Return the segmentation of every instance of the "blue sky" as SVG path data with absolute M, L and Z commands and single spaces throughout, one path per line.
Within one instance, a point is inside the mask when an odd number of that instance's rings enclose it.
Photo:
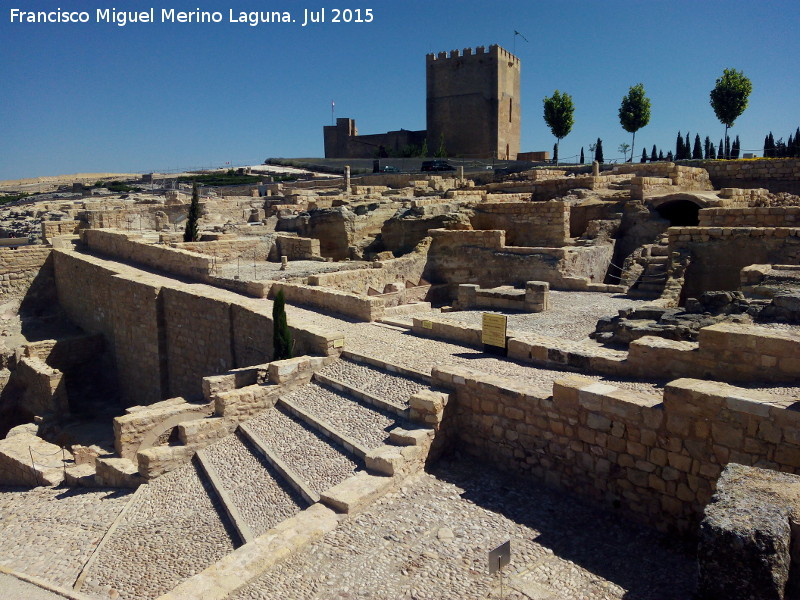
M 0 179 L 80 172 L 169 170 L 261 162 L 268 157 L 322 156 L 322 126 L 331 123 L 331 100 L 336 102 L 336 116 L 354 118 L 361 133 L 425 128 L 425 54 L 497 43 L 512 50 L 515 29 L 530 41 L 515 41 L 522 66 L 522 151 L 552 150 L 554 140 L 542 118 L 542 98 L 557 89 L 573 95 L 576 125 L 561 145 L 561 158 L 570 157 L 601 136 L 607 158 L 618 156 L 618 145 L 631 139 L 618 123 L 618 105 L 630 86 L 642 81 L 652 102 L 652 121 L 636 135 L 637 157 L 643 146 L 673 149 L 677 132 L 709 135 L 716 145 L 724 131 L 709 105 L 708 94 L 725 68 L 741 69 L 754 83 L 749 106 L 730 132 L 741 137 L 743 150 L 761 150 L 766 132 L 785 138 L 800 125 L 800 71 L 797 67 L 797 33 L 800 29 L 800 5 L 795 1 L 589 1 L 485 0 L 305 1 L 141 0 L 6 0 L 0 10 L 0 115 Z M 117 25 L 94 23 L 95 10 L 113 7 L 119 10 L 154 10 L 158 22 L 161 9 L 219 11 L 224 15 L 222 24 L 166 23 Z M 85 24 L 10 23 L 10 9 L 89 11 L 93 22 Z M 304 11 L 326 7 L 329 21 L 334 8 L 373 9 L 373 23 L 300 26 Z M 227 22 L 229 11 L 289 10 L 299 22 L 250 25 Z

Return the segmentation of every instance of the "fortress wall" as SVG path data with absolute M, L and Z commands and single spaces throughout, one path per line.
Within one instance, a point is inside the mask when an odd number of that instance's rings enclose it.
M 43 302 L 53 299 L 53 278 L 52 261 L 50 255 L 52 249 L 48 246 L 34 245 L 32 246 L 20 246 L 16 248 L 0 248 L 0 301 L 4 302 L 14 298 L 20 299 L 31 293 Z
M 180 394 L 190 399 L 202 395 L 202 377 L 226 372 L 232 368 L 267 363 L 272 357 L 272 304 L 201 284 L 186 284 L 113 263 L 100 258 L 71 251 L 55 250 L 53 254 L 58 300 L 71 320 L 88 332 L 102 334 L 113 350 L 123 401 L 127 405 L 145 405 Z M 334 346 L 344 335 L 289 316 L 289 325 L 295 338 L 295 354 L 338 355 L 340 350 Z
M 800 226 L 800 206 L 783 206 L 781 207 L 746 207 L 724 208 L 708 208 L 699 210 L 699 227 L 787 227 Z
M 686 271 L 684 291 L 685 297 L 695 297 L 701 290 L 739 290 L 741 269 L 752 264 L 777 264 L 800 265 L 800 227 L 696 227 L 686 228 L 674 227 L 669 229 L 670 252 L 685 250 L 691 253 L 692 261 Z M 752 214 L 753 219 L 762 218 Z
M 570 207 L 563 201 L 543 202 L 485 202 L 475 205 L 475 213 L 471 220 L 472 227 L 480 230 L 503 229 L 506 233 L 506 244 L 513 246 L 544 247 L 561 247 L 569 242 Z
M 536 390 L 513 380 L 450 366 L 433 370 L 434 383 L 455 390 L 445 411 L 460 449 L 497 465 L 501 469 L 534 477 L 585 496 L 623 507 L 629 512 L 662 529 L 677 528 L 688 533 L 695 530 L 721 471 L 728 462 L 760 466 L 792 473 L 800 472 L 800 412 L 791 409 L 793 401 L 718 383 L 682 378 L 667 385 L 661 397 L 632 392 L 576 376 L 557 381 L 551 390 Z

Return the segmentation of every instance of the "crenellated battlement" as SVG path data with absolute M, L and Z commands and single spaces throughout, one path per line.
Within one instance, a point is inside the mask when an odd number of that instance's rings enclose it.
M 515 63 L 519 65 L 519 59 L 511 53 L 497 44 L 489 45 L 488 52 L 485 46 L 478 46 L 474 48 L 465 48 L 462 50 L 456 49 L 446 52 L 430 53 L 426 55 L 426 63 L 445 61 L 451 59 L 465 58 L 485 55 L 496 56 Z

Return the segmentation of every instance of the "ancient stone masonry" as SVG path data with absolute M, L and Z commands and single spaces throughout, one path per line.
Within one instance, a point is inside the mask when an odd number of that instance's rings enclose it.
M 789 227 L 800 226 L 800 206 L 788 206 L 785 207 L 712 208 L 702 209 L 699 212 L 699 227 L 723 227 L 727 228 L 740 227 Z M 746 192 L 757 192 L 760 190 L 735 190 Z
M 746 464 L 758 464 L 789 472 L 800 470 L 800 441 L 796 434 L 800 414 L 790 409 L 794 401 L 721 384 L 691 379 L 678 379 L 665 386 L 663 398 L 621 389 L 577 377 L 566 377 L 549 390 L 533 390 L 518 382 L 458 367 L 434 368 L 434 382 L 455 391 L 446 410 L 443 425 L 456 433 L 459 448 L 491 461 L 505 469 L 530 474 L 554 484 L 606 502 L 619 502 L 634 514 L 660 528 L 675 527 L 689 532 L 698 524 L 723 466 L 731 461 Z
M 475 205 L 474 214 L 470 219 L 473 229 L 503 229 L 506 233 L 506 243 L 510 246 L 543 247 L 558 248 L 567 245 L 570 240 L 570 208 L 564 201 L 550 201 L 548 202 L 524 202 L 516 203 L 502 202 L 494 203 L 486 202 Z
M 56 283 L 60 302 L 72 321 L 90 333 L 102 333 L 108 341 L 116 361 L 123 398 L 127 405 L 145 405 L 174 396 L 196 397 L 200 395 L 202 378 L 231 368 L 266 362 L 272 357 L 272 330 L 271 305 L 213 287 L 181 283 L 87 255 L 64 251 L 53 251 L 57 267 Z M 296 343 L 295 351 L 323 355 L 334 353 L 333 344 L 342 334 L 320 330 L 309 323 L 289 323 Z
M 42 303 L 52 299 L 51 294 L 53 277 L 52 264 L 50 259 L 51 248 L 46 246 L 24 246 L 16 248 L 0 248 L 0 299 L 5 300 L 13 298 L 21 298 L 30 293 L 40 295 Z
M 800 158 L 784 158 L 782 159 L 763 159 L 755 160 L 751 159 L 716 161 L 712 160 L 690 161 L 691 166 L 705 169 L 708 173 L 711 181 L 715 188 L 766 188 L 773 192 L 787 192 L 795 194 L 800 193 Z

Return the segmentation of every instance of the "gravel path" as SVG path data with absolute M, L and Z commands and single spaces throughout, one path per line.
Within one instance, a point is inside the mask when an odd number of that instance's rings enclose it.
M 431 338 L 418 337 L 406 331 L 374 323 L 352 322 L 301 309 L 291 308 L 316 324 L 344 332 L 346 337 L 345 348 L 359 354 L 378 357 L 396 365 L 427 373 L 435 366 L 457 365 L 482 371 L 489 374 L 513 378 L 543 392 L 552 393 L 553 380 L 574 374 L 570 372 L 540 368 L 533 365 L 497 357 L 484 353 L 480 350 Z M 665 381 L 643 381 L 624 379 L 581 373 L 585 378 L 605 382 L 618 387 L 660 396 Z
M 329 364 L 321 370 L 321 374 L 338 380 L 351 386 L 404 408 L 408 408 L 408 402 L 411 395 L 429 386 L 406 377 L 386 372 L 365 364 L 343 359 Z
M 22 573 L 40 577 L 62 587 L 71 587 L 110 525 L 130 500 L 131 492 L 127 490 L 89 489 L 72 489 L 41 487 L 33 489 L 1 486 L 0 491 L 0 565 Z
M 221 509 L 203 485 L 194 467 L 191 463 L 158 478 L 145 486 L 121 524 L 107 541 L 90 571 L 82 589 L 84 593 L 107 599 L 113 589 L 123 598 L 133 599 L 154 598 L 167 592 L 183 580 L 201 571 L 234 550 L 229 531 L 219 516 Z
M 472 325 L 481 325 L 483 311 L 508 315 L 508 329 L 520 332 L 529 332 L 576 341 L 584 340 L 593 331 L 599 318 L 605 316 L 616 316 L 621 309 L 646 305 L 648 301 L 631 299 L 618 294 L 587 292 L 550 291 L 550 309 L 539 313 L 532 313 L 497 309 L 469 310 L 444 313 L 420 313 L 412 315 L 419 318 L 431 317 L 440 320 L 460 322 Z M 411 322 L 411 316 L 407 319 L 399 318 Z
M 226 437 L 206 449 L 209 460 L 216 468 L 225 489 L 257 537 L 284 520 L 296 514 L 302 510 L 304 503 L 282 479 L 282 477 L 270 464 L 236 433 Z
M 253 428 L 276 454 L 291 468 L 307 482 L 315 492 L 321 493 L 352 475 L 361 465 L 346 455 L 343 449 L 336 448 L 329 440 L 278 408 L 264 412 L 247 423 Z
M 287 399 L 335 427 L 342 433 L 372 449 L 385 443 L 389 436 L 388 431 L 396 425 L 410 427 L 395 416 L 391 416 L 371 406 L 363 404 L 357 400 L 312 382 L 287 395 Z
M 349 520 L 302 552 L 291 557 L 230 597 L 234 600 L 316 600 L 340 598 L 403 599 L 470 599 L 499 598 L 499 579 L 487 573 L 487 551 L 511 539 L 512 559 L 505 571 L 505 599 L 687 600 L 693 592 L 695 568 L 692 548 L 681 548 L 655 532 L 607 511 L 602 511 L 577 498 L 504 475 L 466 460 L 439 464 L 432 475 L 422 474 Z

